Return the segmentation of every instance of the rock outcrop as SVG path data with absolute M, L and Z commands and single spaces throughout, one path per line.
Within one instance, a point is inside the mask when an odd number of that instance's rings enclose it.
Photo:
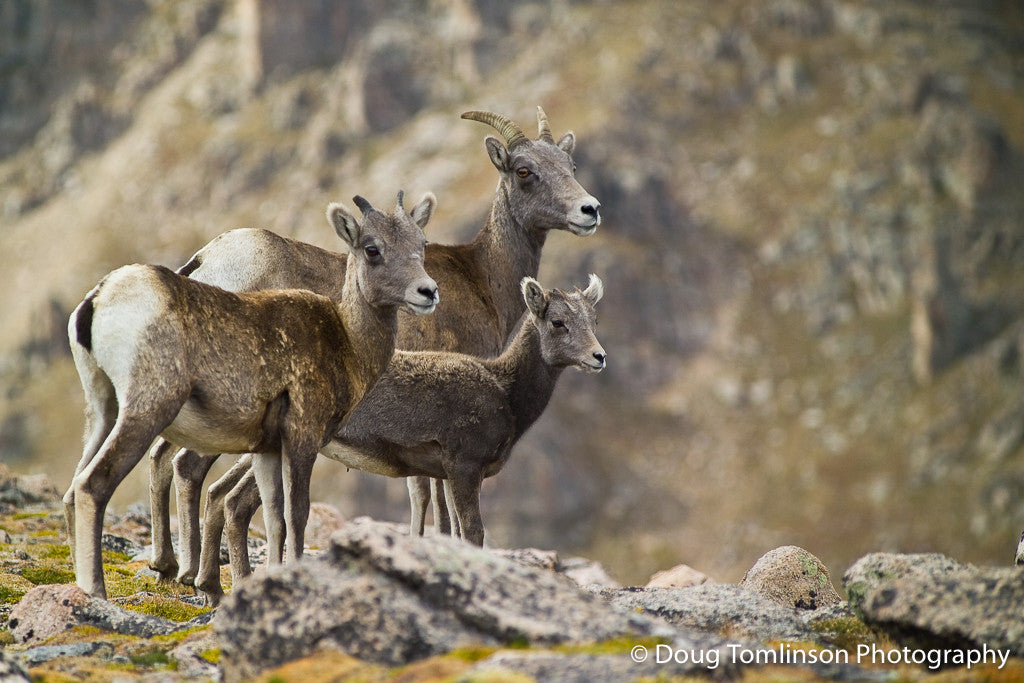
M 874 553 L 861 558 L 844 574 L 843 581 L 852 608 L 866 623 L 882 630 L 899 643 L 915 647 L 991 648 L 1010 651 L 1016 656 L 1024 655 L 1024 621 L 1021 607 L 1024 603 L 1024 569 L 1016 567 L 982 567 L 961 563 L 940 554 L 902 554 Z
M 549 570 L 528 566 L 447 537 L 410 537 L 391 526 L 363 518 L 352 522 L 332 537 L 328 551 L 316 560 L 275 568 L 237 588 L 225 600 L 213 624 L 222 644 L 222 664 L 229 680 L 253 676 L 256 666 L 270 666 L 306 655 L 330 646 L 368 661 L 396 666 L 463 646 L 486 645 L 585 643 L 627 636 L 674 636 L 672 628 L 648 616 L 612 609 L 565 578 Z

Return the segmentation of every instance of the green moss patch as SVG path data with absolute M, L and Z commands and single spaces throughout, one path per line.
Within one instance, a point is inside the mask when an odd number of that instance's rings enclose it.
M 640 638 L 624 636 L 608 640 L 586 644 L 562 645 L 554 647 L 552 651 L 568 654 L 613 655 L 628 654 L 636 646 L 640 645 L 645 647 L 649 650 L 654 650 L 658 644 L 670 644 L 670 640 L 664 638 L 652 637 Z
M 840 617 L 832 619 L 826 619 L 812 623 L 813 630 L 821 634 L 836 647 L 849 651 L 854 651 L 858 645 L 878 642 L 878 636 L 867 624 L 854 617 Z
M 66 544 L 57 544 L 48 546 L 41 550 L 39 557 L 42 559 L 61 559 L 70 561 L 70 547 Z
M 35 585 L 62 584 L 73 583 L 75 579 L 74 571 L 64 566 L 57 566 L 51 563 L 46 563 L 38 566 L 34 566 L 26 567 L 21 570 L 21 576 Z
M 183 602 L 173 597 L 154 595 L 146 595 L 144 599 L 134 602 L 127 602 L 120 604 L 123 608 L 145 614 L 164 618 L 179 622 L 186 622 L 204 613 L 209 612 L 211 608 L 205 607 L 197 607 Z
M 17 574 L 7 573 L 0 573 L 0 603 L 13 604 L 18 602 L 27 592 L 33 588 L 35 584 L 23 577 Z

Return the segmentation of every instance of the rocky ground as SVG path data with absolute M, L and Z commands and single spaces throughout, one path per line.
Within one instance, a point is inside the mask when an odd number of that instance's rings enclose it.
M 647 586 L 622 587 L 594 563 L 549 551 L 481 549 L 441 537 L 411 538 L 403 527 L 362 518 L 346 523 L 321 513 L 311 535 L 330 538 L 303 563 L 262 571 L 230 593 L 220 608 L 209 611 L 189 588 L 158 582 L 147 567 L 148 515 L 140 509 L 107 521 L 103 546 L 109 601 L 91 599 L 73 584 L 58 492 L 45 478 L 19 476 L 0 466 L 0 614 L 7 624 L 1 632 L 0 681 L 134 680 L 393 681 L 478 680 L 530 681 L 729 680 L 951 681 L 956 680 L 1014 680 L 1024 676 L 1024 622 L 1019 618 L 1024 592 L 1021 569 L 974 567 L 940 555 L 872 554 L 861 559 L 844 573 L 837 593 L 828 569 L 806 549 L 786 545 L 766 553 L 737 584 L 720 583 L 684 565 L 657 574 Z

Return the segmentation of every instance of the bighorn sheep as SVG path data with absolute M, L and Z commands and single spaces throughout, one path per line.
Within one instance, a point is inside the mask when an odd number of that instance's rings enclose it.
M 430 317 L 400 317 L 397 344 L 400 349 L 458 351 L 480 356 L 494 356 L 500 353 L 524 308 L 517 286 L 523 276 L 537 276 L 541 253 L 549 230 L 562 229 L 581 235 L 591 234 L 600 222 L 599 202 L 575 180 L 572 156 L 576 138 L 570 131 L 555 143 L 544 111 L 538 107 L 538 140 L 530 140 L 511 119 L 489 112 L 466 112 L 462 117 L 492 125 L 503 135 L 504 143 L 488 135 L 484 145 L 500 177 L 486 224 L 469 244 L 452 245 L 428 244 L 425 257 L 426 268 L 439 283 L 446 296 Z M 180 270 L 193 278 L 238 292 L 267 287 L 299 286 L 336 298 L 342 257 L 264 231 L 238 230 L 222 234 L 201 250 Z M 151 566 L 166 578 L 175 574 L 185 583 L 194 582 L 198 569 L 199 543 L 198 521 L 201 485 L 213 460 L 182 451 L 173 458 L 169 444 L 158 444 L 150 454 L 154 551 Z M 174 559 L 169 528 L 169 492 L 172 476 L 176 485 L 181 536 L 181 569 Z M 223 513 L 208 503 L 204 537 L 219 545 Z M 413 527 L 421 533 L 427 497 L 413 506 Z M 219 579 L 209 579 L 209 591 L 219 592 Z M 212 490 L 225 495 L 223 482 Z M 231 471 L 245 470 L 245 459 Z M 437 515 L 446 522 L 448 512 Z
M 397 352 L 377 384 L 353 410 L 351 418 L 321 450 L 321 454 L 354 468 L 391 477 L 422 476 L 445 480 L 445 493 L 449 493 L 464 539 L 481 546 L 485 535 L 478 502 L 482 480 L 499 472 L 508 460 L 513 446 L 545 410 L 561 373 L 567 366 L 597 373 L 606 366 L 606 353 L 595 337 L 596 315 L 594 307 L 604 293 L 600 278 L 591 274 L 587 290 L 568 293 L 557 290 L 545 291 L 536 280 L 526 277 L 520 288 L 528 310 L 515 337 L 498 358 L 484 359 L 452 352 Z M 228 522 L 228 536 L 241 531 L 243 541 L 249 518 L 242 516 Z M 217 546 L 203 545 L 203 566 L 216 567 Z M 236 489 L 254 490 L 253 472 L 243 472 Z M 249 500 L 249 514 L 255 510 Z
M 74 311 L 69 322 L 70 344 L 86 397 L 86 440 L 83 455 L 64 501 L 77 582 L 87 593 L 105 598 L 100 549 L 103 513 L 112 493 L 158 435 L 203 453 L 255 453 L 254 466 L 267 513 L 272 561 L 280 561 L 282 517 L 286 526 L 289 560 L 300 558 L 309 506 L 309 477 L 318 450 L 383 371 L 393 353 L 399 306 L 421 315 L 433 311 L 438 300 L 437 286 L 422 267 L 425 242 L 422 231 L 437 203 L 430 193 L 409 214 L 403 209 L 401 192 L 394 212 L 375 211 L 361 196 L 354 200 L 363 212 L 362 224 L 341 204 L 330 204 L 326 216 L 350 248 L 341 303 L 305 290 L 278 290 L 236 294 L 184 277 L 160 266 L 129 265 L 108 274 Z

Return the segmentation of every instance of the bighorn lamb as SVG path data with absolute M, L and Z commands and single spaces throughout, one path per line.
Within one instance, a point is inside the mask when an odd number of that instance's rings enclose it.
M 390 214 L 374 210 L 362 197 L 354 199 L 365 217 L 362 224 L 341 204 L 330 204 L 326 215 L 342 239 L 351 246 L 341 303 L 305 290 L 278 290 L 236 294 L 184 277 L 160 266 L 130 265 L 111 272 L 86 297 L 69 318 L 69 338 L 86 399 L 86 444 L 72 484 L 63 500 L 78 585 L 94 596 L 105 597 L 100 548 L 104 510 L 113 492 L 158 435 L 202 453 L 255 453 L 254 466 L 268 516 L 271 553 L 280 546 L 280 519 L 286 524 L 289 560 L 300 558 L 309 506 L 309 477 L 317 452 L 384 369 L 393 353 L 399 306 L 421 315 L 432 312 L 438 300 L 437 286 L 422 267 L 425 242 L 422 230 L 437 203 L 430 193 L 408 214 L 402 207 L 400 192 L 398 204 Z
M 596 373 L 606 366 L 606 353 L 595 337 L 596 315 L 594 307 L 604 293 L 600 278 L 591 274 L 587 290 L 568 293 L 557 290 L 545 291 L 535 279 L 523 278 L 521 292 L 528 309 L 515 337 L 498 358 L 483 359 L 459 353 L 397 351 L 376 385 L 353 410 L 351 418 L 321 450 L 322 454 L 351 467 L 391 477 L 422 476 L 445 480 L 445 492 L 449 495 L 464 539 L 481 546 L 485 535 L 478 502 L 482 480 L 499 472 L 506 463 L 515 444 L 546 408 L 561 372 L 568 366 Z M 219 547 L 203 545 L 203 566 L 215 567 Z M 249 520 L 242 516 L 228 522 L 228 536 L 241 531 L 242 539 Z M 253 491 L 253 472 L 243 473 L 238 487 Z
M 555 143 L 545 112 L 538 106 L 538 140 L 529 140 L 517 124 L 497 113 L 472 111 L 461 116 L 491 125 L 500 132 L 506 143 L 490 136 L 485 139 L 486 150 L 500 177 L 486 224 L 469 244 L 451 245 L 427 244 L 425 266 L 446 294 L 433 316 L 415 318 L 400 316 L 397 347 L 408 350 L 449 350 L 490 357 L 499 354 L 524 309 L 517 285 L 523 276 L 537 276 L 542 249 L 549 230 L 561 229 L 589 236 L 600 222 L 599 203 L 573 178 L 575 137 L 570 131 Z M 233 291 L 287 286 L 308 288 L 334 298 L 339 294 L 339 256 L 262 230 L 238 230 L 224 233 L 198 252 L 180 272 Z M 201 485 L 213 460 L 183 451 L 174 456 L 172 471 L 170 444 L 158 444 L 150 454 L 154 550 L 151 566 L 166 578 L 175 575 L 184 583 L 194 583 L 198 568 L 200 539 L 198 528 Z M 181 571 L 173 555 L 169 526 L 169 493 L 172 476 L 177 488 L 181 546 Z M 204 536 L 220 544 L 222 512 L 208 504 Z M 422 533 L 423 511 L 430 498 L 424 498 L 413 507 L 413 528 Z M 247 460 L 236 466 L 244 470 Z M 446 512 L 437 516 L 446 522 Z

